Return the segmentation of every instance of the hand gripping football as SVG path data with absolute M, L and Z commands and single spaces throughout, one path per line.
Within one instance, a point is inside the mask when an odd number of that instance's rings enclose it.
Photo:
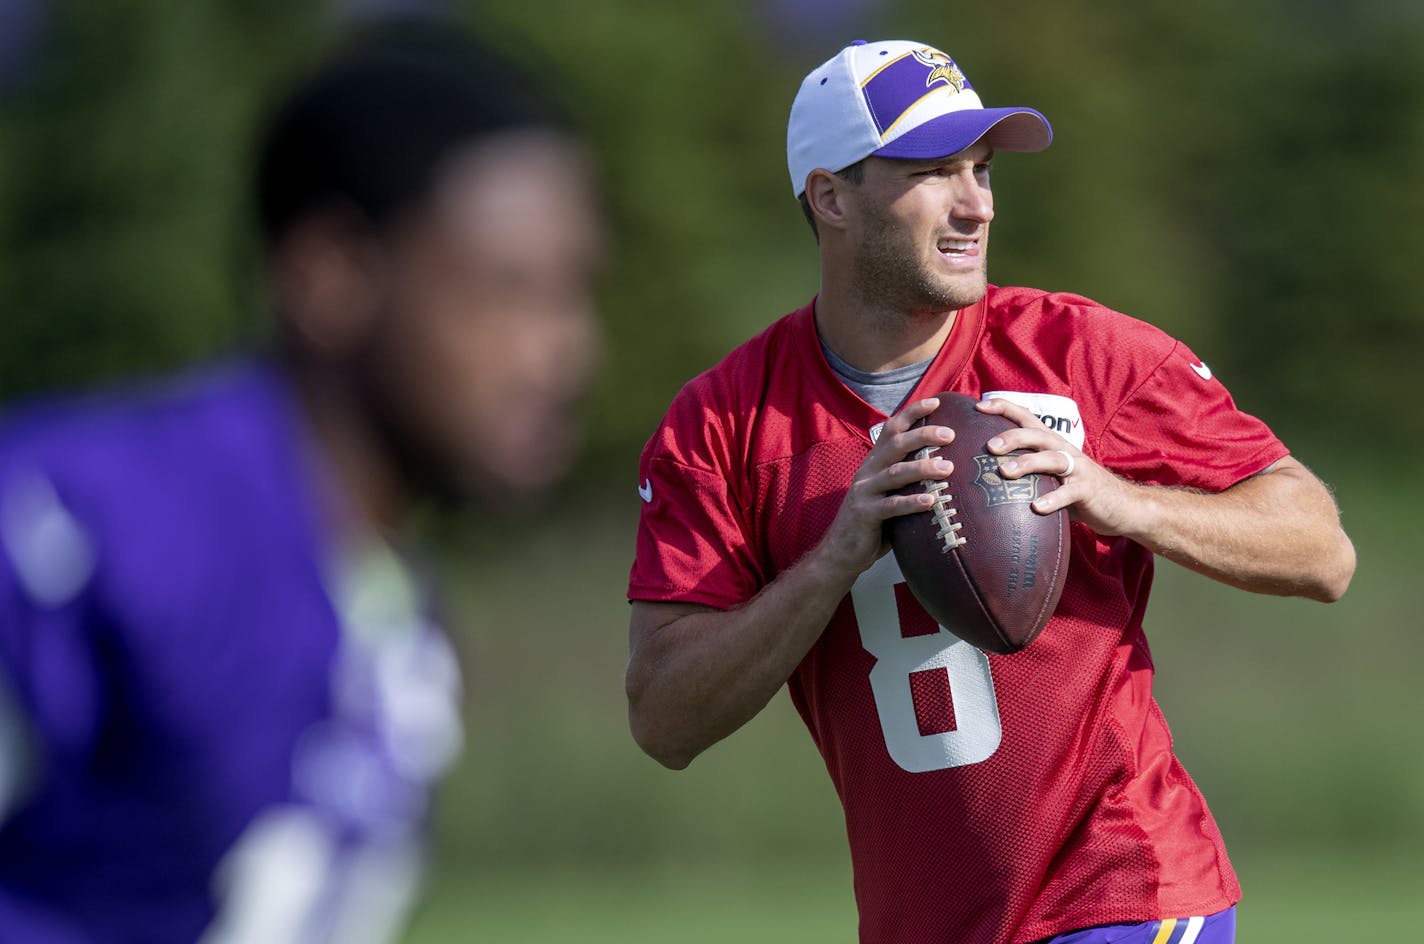
M 944 457 L 955 466 L 948 480 L 925 480 L 900 489 L 900 494 L 931 493 L 935 502 L 929 510 L 889 519 L 886 525 L 898 565 L 915 598 L 942 627 L 988 653 L 1009 654 L 1023 649 L 1037 637 L 1057 607 L 1065 580 L 1069 556 L 1069 524 L 1066 509 L 1044 516 L 1032 511 L 1031 502 L 1060 484 L 1055 476 L 1032 474 L 1019 479 L 1006 479 L 997 472 L 1003 457 L 989 454 L 987 440 L 1017 425 L 1004 417 L 977 411 L 974 398 L 958 393 L 940 393 L 938 409 L 914 425 L 943 425 L 955 430 L 951 444 L 919 450 L 906 459 Z

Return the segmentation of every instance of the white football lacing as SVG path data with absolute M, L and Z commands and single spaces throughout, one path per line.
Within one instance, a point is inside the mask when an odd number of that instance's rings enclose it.
M 937 535 L 943 543 L 942 553 L 947 553 L 967 543 L 967 539 L 958 534 L 963 524 L 953 521 L 957 511 L 951 504 L 953 497 L 949 490 L 948 482 L 944 480 L 923 480 L 921 484 L 927 493 L 932 494 L 933 502 L 930 511 L 939 529 Z M 927 459 L 939 447 L 924 447 L 917 454 L 917 459 Z

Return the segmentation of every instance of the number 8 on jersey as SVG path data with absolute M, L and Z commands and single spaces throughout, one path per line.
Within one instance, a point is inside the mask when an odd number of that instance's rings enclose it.
M 869 678 L 886 746 L 891 758 L 902 769 L 914 773 L 958 767 L 983 762 L 997 750 L 1003 735 L 988 656 L 940 625 L 932 632 L 907 635 L 905 608 L 931 625 L 934 621 L 914 602 L 893 555 L 887 554 L 858 578 L 850 595 L 864 648 L 877 660 Z

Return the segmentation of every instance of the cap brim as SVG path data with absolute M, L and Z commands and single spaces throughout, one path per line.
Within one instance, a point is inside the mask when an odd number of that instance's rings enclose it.
M 1027 108 L 983 108 L 952 112 L 929 120 L 907 132 L 874 152 L 873 156 L 900 159 L 932 159 L 946 157 L 964 150 L 982 139 L 997 151 L 1034 152 L 1045 150 L 1052 142 L 1052 129 L 1046 118 L 1035 110 Z

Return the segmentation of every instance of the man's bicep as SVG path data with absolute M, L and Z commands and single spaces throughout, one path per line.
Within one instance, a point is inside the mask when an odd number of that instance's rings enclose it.
M 1295 515 L 1309 508 L 1311 501 L 1333 512 L 1335 508 L 1334 498 L 1330 488 L 1307 467 L 1292 456 L 1287 455 L 1274 462 L 1256 474 L 1246 477 L 1226 491 L 1254 493 L 1260 502 L 1277 507 L 1281 513 Z
M 663 629 L 683 618 L 694 614 L 719 612 L 716 608 L 694 603 L 659 601 L 633 600 L 631 604 L 630 623 L 630 651 L 636 652 L 643 643 Z

